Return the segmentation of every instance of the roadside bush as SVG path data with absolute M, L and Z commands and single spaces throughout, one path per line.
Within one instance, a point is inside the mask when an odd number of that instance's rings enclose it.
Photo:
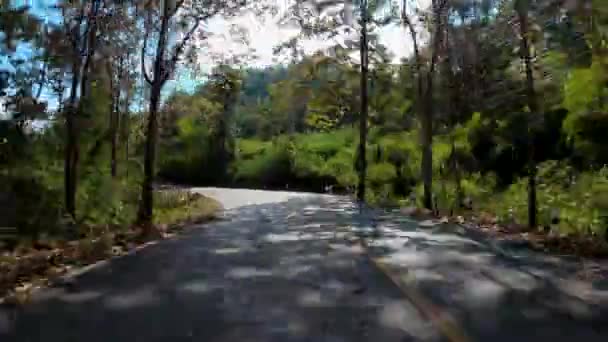
M 558 227 L 559 233 L 570 234 L 605 234 L 607 225 L 605 213 L 608 208 L 608 167 L 595 172 L 587 172 L 576 174 L 567 165 L 554 161 L 547 161 L 538 166 L 537 194 L 539 226 L 549 226 L 552 212 L 555 211 L 559 212 L 560 222 Z M 513 219 L 517 222 L 524 224 L 527 220 L 527 179 L 523 178 L 510 186 L 502 193 L 495 196 L 494 200 L 486 202 L 485 210 L 496 213 L 501 221 Z
M 353 147 L 346 147 L 341 150 L 325 163 L 325 169 L 327 174 L 333 177 L 341 188 L 353 193 L 357 183 L 357 175 L 354 166 L 355 151 Z
M 58 188 L 44 184 L 43 180 L 32 173 L 22 172 L 18 175 L 14 175 L 6 179 L 10 186 L 5 194 L 14 201 L 8 204 L 9 208 L 13 208 L 15 214 L 13 223 L 17 227 L 19 236 L 31 239 L 36 239 L 41 233 L 52 234 L 61 234 L 63 202 L 63 192 Z
M 291 169 L 291 160 L 290 151 L 288 143 L 278 138 L 272 145 L 264 149 L 262 153 L 256 155 L 251 159 L 239 159 L 233 167 L 235 173 L 234 178 L 236 182 L 259 184 L 277 185 L 292 178 Z
M 341 129 L 336 131 L 324 133 L 301 134 L 295 137 L 295 146 L 298 151 L 305 151 L 319 156 L 325 160 L 335 155 L 344 148 L 353 145 L 355 142 L 355 132 L 351 129 Z
M 187 190 L 169 190 L 165 191 L 160 191 L 156 193 L 155 213 L 154 221 L 158 224 L 176 224 L 195 221 L 205 221 L 215 217 L 221 208 L 220 203 L 212 199 L 196 193 L 193 193 Z
M 379 203 L 388 204 L 393 198 L 393 184 L 397 175 L 395 167 L 391 164 L 386 162 L 379 163 L 370 165 L 368 172 L 368 177 L 367 181 L 370 189 L 368 199 L 372 203 Z
M 250 159 L 263 153 L 266 149 L 272 145 L 272 143 L 268 141 L 263 141 L 255 139 L 241 139 L 237 141 L 237 149 L 236 154 L 237 158 L 244 159 Z

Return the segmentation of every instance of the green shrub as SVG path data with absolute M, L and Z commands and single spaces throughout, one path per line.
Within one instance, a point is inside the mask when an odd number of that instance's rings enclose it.
M 63 191 L 59 188 L 44 184 L 44 180 L 36 176 L 36 173 L 25 170 L 20 170 L 23 172 L 19 175 L 14 175 L 6 180 L 10 186 L 8 194 L 14 199 L 14 203 L 8 204 L 13 207 L 15 215 L 15 223 L 17 227 L 19 235 L 36 239 L 41 233 L 57 234 L 61 233 L 63 207 Z
M 538 216 L 540 226 L 550 225 L 551 211 L 558 210 L 560 217 L 559 231 L 566 234 L 571 233 L 591 233 L 604 234 L 606 230 L 605 212 L 608 207 L 606 197 L 608 186 L 608 172 L 605 168 L 596 172 L 586 172 L 576 175 L 565 164 L 554 161 L 548 161 L 539 165 L 538 169 L 537 192 Z M 510 218 L 511 213 L 516 221 L 523 224 L 527 223 L 527 178 L 522 178 L 510 186 L 507 190 L 500 194 L 496 194 L 492 200 L 485 202 L 485 210 L 496 213 L 501 220 L 506 220 Z
M 237 157 L 243 159 L 250 159 L 254 157 L 263 153 L 267 148 L 271 146 L 271 142 L 254 139 L 241 139 L 237 141 Z
M 302 151 L 306 151 L 320 156 L 325 159 L 329 158 L 337 153 L 345 147 L 352 145 L 355 141 L 355 132 L 351 129 L 341 129 L 336 131 L 324 133 L 301 134 L 297 136 L 295 142 L 297 150 Z
M 355 156 L 354 148 L 344 148 L 326 162 L 325 167 L 325 173 L 334 178 L 341 187 L 352 191 L 357 183 L 357 175 L 354 166 L 354 154 Z
M 273 142 L 271 146 L 265 149 L 263 153 L 257 155 L 251 159 L 237 160 L 234 168 L 235 172 L 234 179 L 238 182 L 242 182 L 258 184 L 274 184 L 282 182 L 291 178 L 291 157 L 289 144 L 282 140 L 278 140 Z
M 370 184 L 374 186 L 379 186 L 385 184 L 390 184 L 395 180 L 396 176 L 396 170 L 394 166 L 390 163 L 382 162 L 383 163 L 373 164 L 369 166 L 367 177 Z
M 396 178 L 396 168 L 391 164 L 383 161 L 382 163 L 372 164 L 369 167 L 367 175 L 367 182 L 369 190 L 367 194 L 367 200 L 372 203 L 383 204 L 388 204 L 393 198 L 393 184 Z
M 307 150 L 300 150 L 296 148 L 292 154 L 292 165 L 293 171 L 295 176 L 299 178 L 305 178 L 310 177 L 321 176 L 325 174 L 325 168 L 326 160 L 323 156 Z

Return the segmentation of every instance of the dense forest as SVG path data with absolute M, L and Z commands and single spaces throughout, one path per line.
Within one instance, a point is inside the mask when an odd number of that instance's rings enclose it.
M 361 88 L 361 65 L 350 61 L 346 48 L 329 55 L 321 53 L 284 65 L 253 69 L 218 68 L 213 77 L 192 93 L 174 93 L 165 104 L 161 126 L 160 177 L 172 182 L 325 191 L 355 194 L 359 184 L 359 133 L 362 96 L 366 96 L 368 105 L 365 178 L 367 203 L 390 205 L 420 205 L 447 215 L 469 208 L 495 215 L 499 221 L 545 227 L 558 218 L 561 233 L 604 234 L 606 228 L 608 143 L 604 134 L 608 126 L 605 101 L 606 93 L 605 37 L 601 27 L 602 4 L 594 4 L 593 11 L 566 7 L 555 1 L 533 3 L 521 10 L 511 1 L 475 3 L 465 1 L 445 3 L 436 23 L 437 45 L 421 45 L 416 53 L 396 65 L 380 50 L 371 53 L 365 94 Z M 424 143 L 431 145 L 431 205 L 424 204 Z M 424 139 L 426 120 L 430 122 L 428 142 Z M 407 13 L 400 17 L 407 27 Z
M 167 92 L 166 84 L 181 69 L 195 68 L 197 57 L 207 52 L 192 42 L 208 38 L 198 30 L 213 16 L 235 17 L 244 7 L 251 11 L 271 11 L 273 5 L 246 5 L 239 1 L 59 1 L 52 9 L 57 20 L 44 20 L 30 10 L 3 0 L 0 10 L 0 96 L 5 108 L 0 125 L 0 225 L 17 228 L 21 240 L 36 241 L 43 237 L 75 237 L 117 230 L 136 222 L 145 234 L 154 234 L 160 216 L 180 200 L 155 194 L 154 183 L 171 183 L 283 189 L 350 194 L 374 206 L 422 206 L 442 216 L 454 216 L 466 211 L 490 215 L 500 224 L 532 228 L 553 226 L 558 233 L 605 237 L 608 219 L 608 3 L 603 0 L 576 1 L 554 0 L 433 0 L 427 8 L 412 7 L 409 1 L 311 1 L 315 6 L 302 6 L 298 1 L 284 12 L 300 25 L 301 34 L 275 49 L 291 56 L 287 63 L 254 68 L 227 55 L 193 92 Z M 397 62 L 378 38 L 378 28 L 390 23 L 403 27 L 403 44 L 411 45 L 411 54 Z M 297 43 L 304 38 L 328 39 L 345 30 L 356 38 L 311 55 L 302 55 Z M 337 3 L 346 5 L 336 15 L 318 15 Z

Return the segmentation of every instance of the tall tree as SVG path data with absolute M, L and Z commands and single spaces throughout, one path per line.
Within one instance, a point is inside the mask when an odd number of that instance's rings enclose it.
M 360 52 L 360 103 L 359 128 L 358 163 L 358 174 L 359 178 L 357 190 L 357 199 L 361 202 L 365 201 L 367 161 L 366 155 L 367 135 L 368 129 L 367 125 L 368 121 L 368 62 L 369 58 L 368 45 L 368 0 L 362 0 L 360 4 L 360 44 L 359 48 Z
M 133 85 L 132 80 L 133 73 L 132 69 L 136 69 L 136 51 L 139 41 L 143 38 L 137 27 L 137 19 L 132 16 L 135 9 L 130 2 L 117 2 L 109 4 L 107 10 L 111 15 L 105 16 L 100 24 L 103 33 L 100 44 L 101 56 L 105 63 L 110 97 L 108 114 L 108 131 L 106 135 L 110 143 L 110 164 L 111 174 L 113 178 L 117 177 L 119 160 L 118 154 L 120 145 L 119 138 L 125 139 L 125 128 L 120 126 L 128 122 L 128 113 L 131 89 Z
M 416 71 L 418 100 L 417 100 L 421 123 L 422 151 L 421 174 L 423 181 L 424 192 L 423 205 L 428 209 L 433 209 L 432 177 L 433 179 L 432 160 L 433 118 L 435 109 L 433 101 L 433 97 L 434 93 L 433 84 L 435 76 L 436 67 L 445 30 L 443 28 L 446 23 L 446 13 L 448 0 L 431 0 L 430 24 L 428 30 L 430 34 L 429 42 L 430 54 L 430 61 L 425 69 L 424 66 L 420 49 L 418 37 L 419 34 L 413 24 L 415 24 L 407 10 L 407 4 L 408 0 L 404 0 L 402 4 L 401 20 L 408 29 L 414 48 L 414 63 Z
M 520 42 L 520 53 L 524 64 L 526 79 L 526 93 L 529 110 L 532 115 L 539 115 L 534 81 L 532 59 L 530 49 L 530 34 L 528 16 L 530 5 L 530 0 L 515 0 L 515 8 L 519 24 Z M 531 229 L 536 227 L 537 223 L 537 202 L 536 179 L 535 147 L 533 141 L 533 127 L 528 127 L 528 136 L 527 140 L 528 148 L 528 225 Z M 529 126 L 533 126 L 533 117 L 529 122 Z
M 238 71 L 227 65 L 220 65 L 215 70 L 205 87 L 210 99 L 221 106 L 221 110 L 217 113 L 214 128 L 213 126 L 210 133 L 212 137 L 211 141 L 212 149 L 211 147 L 212 158 L 214 165 L 209 168 L 215 173 L 218 180 L 221 183 L 227 182 L 228 167 L 234 153 L 234 136 L 230 130 L 234 108 L 237 101 L 241 83 L 241 76 Z
M 369 96 L 368 91 L 370 60 L 371 54 L 384 53 L 378 42 L 378 36 L 373 30 L 389 23 L 393 17 L 391 2 L 383 0 L 350 0 L 314 1 L 296 1 L 292 11 L 288 11 L 290 20 L 296 19 L 301 29 L 301 36 L 305 38 L 315 37 L 335 40 L 335 45 L 329 47 L 326 52 L 334 58 L 341 58 L 348 57 L 349 53 L 357 51 L 359 55 L 360 84 L 359 91 L 360 102 L 359 113 L 359 142 L 356 155 L 355 164 L 358 174 L 357 199 L 361 202 L 365 201 L 367 164 L 366 150 L 369 115 Z M 290 47 L 295 54 L 297 50 L 298 38 L 294 38 L 284 45 Z M 353 20 L 354 14 L 358 13 L 358 23 L 356 26 Z M 358 39 L 353 38 L 353 32 L 357 35 Z M 346 62 L 353 63 L 349 57 Z M 358 10 L 353 9 L 357 6 Z
M 158 115 L 162 89 L 168 80 L 174 75 L 178 63 L 184 56 L 191 61 L 196 51 L 192 48 L 186 53 L 186 48 L 193 37 L 199 32 L 198 39 L 206 37 L 197 30 L 203 22 L 220 13 L 226 17 L 231 15 L 244 5 L 241 1 L 235 0 L 228 1 L 212 0 L 162 0 L 158 3 L 147 3 L 143 5 L 145 20 L 145 33 L 141 53 L 142 59 L 141 63 L 143 76 L 150 87 L 150 94 L 146 132 L 144 159 L 144 178 L 142 183 L 141 202 L 137 220 L 146 229 L 145 234 L 154 233 L 152 224 L 153 212 L 153 185 L 155 174 L 155 164 L 158 129 Z M 152 74 L 151 76 L 146 69 L 148 48 L 147 44 L 149 40 L 155 41 Z M 183 35 L 179 38 L 174 34 L 185 28 Z
M 94 55 L 98 38 L 97 32 L 98 28 L 97 24 L 100 14 L 101 0 L 95 0 L 88 2 L 66 2 L 59 5 L 62 12 L 64 27 L 64 31 L 68 38 L 70 46 L 71 70 L 71 80 L 69 90 L 69 97 L 65 113 L 66 131 L 66 138 L 64 172 L 64 186 L 66 211 L 72 218 L 76 218 L 76 197 L 78 173 L 79 152 L 79 119 L 82 110 L 83 100 L 87 98 L 90 88 L 88 78 L 91 66 L 91 61 Z

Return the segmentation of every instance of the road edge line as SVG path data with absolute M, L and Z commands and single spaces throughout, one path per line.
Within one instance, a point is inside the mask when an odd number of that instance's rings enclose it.
M 369 246 L 364 241 L 359 242 L 365 253 L 364 253 L 374 266 L 388 278 L 414 306 L 417 310 L 433 324 L 441 333 L 445 337 L 451 342 L 470 342 L 472 341 L 464 331 L 458 325 L 455 320 L 450 314 L 427 299 L 414 287 L 405 283 L 383 262 L 372 256 L 369 250 Z

